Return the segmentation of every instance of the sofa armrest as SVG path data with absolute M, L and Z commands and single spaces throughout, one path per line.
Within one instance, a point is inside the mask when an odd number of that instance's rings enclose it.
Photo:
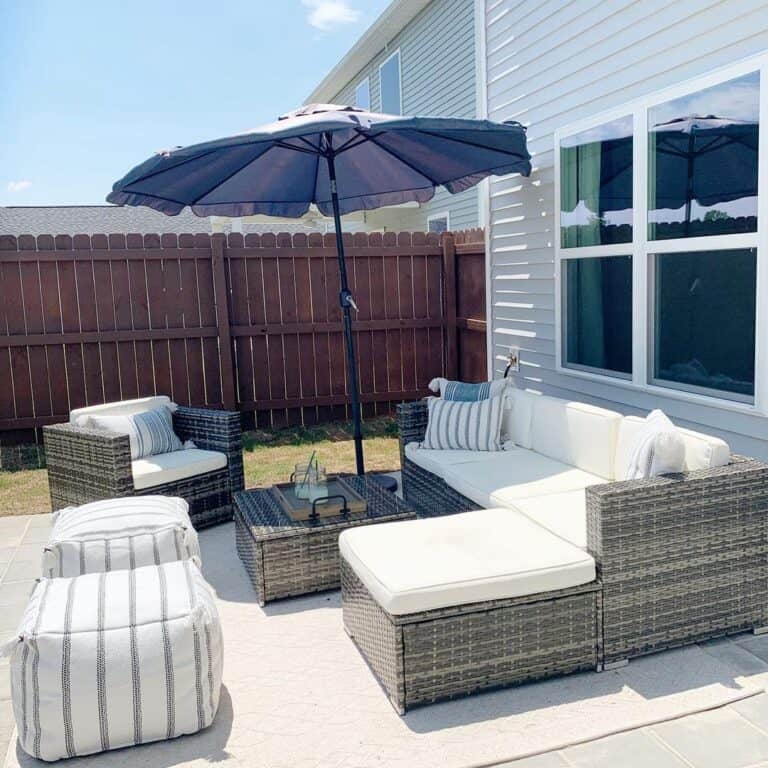
M 595 559 L 604 589 L 604 622 L 606 662 L 766 624 L 768 616 L 768 464 L 735 456 L 730 464 L 717 468 L 641 480 L 614 482 L 586 488 L 587 528 L 587 548 Z
M 426 399 L 399 404 L 397 408 L 397 416 L 399 435 L 399 444 L 402 467 L 404 456 L 404 449 L 407 444 L 413 442 L 422 442 L 426 432 L 428 417 L 428 407 Z
M 133 491 L 130 444 L 128 435 L 79 427 L 67 423 L 47 426 L 43 430 L 50 495 L 53 510 L 103 499 L 131 495 Z
M 191 440 L 201 449 L 226 453 L 232 494 L 244 489 L 244 476 L 242 452 L 242 431 L 240 413 L 233 411 L 206 409 L 180 406 L 173 415 L 174 430 L 182 441 Z

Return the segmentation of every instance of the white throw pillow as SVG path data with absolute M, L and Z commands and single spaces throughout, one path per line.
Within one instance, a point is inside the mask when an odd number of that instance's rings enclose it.
M 623 468 L 622 476 L 617 476 L 617 480 L 625 480 L 655 477 L 663 474 L 684 472 L 685 464 L 685 441 L 674 425 L 662 411 L 657 409 L 648 414 L 642 427 L 634 432 L 630 439 L 624 438 L 620 429 L 617 453 L 626 456 L 626 462 L 622 462 Z
M 454 450 L 497 451 L 502 449 L 500 437 L 501 422 L 503 414 L 503 396 L 473 402 L 451 401 L 438 398 L 428 398 L 429 417 L 425 437 L 421 447 L 427 449 Z
M 185 447 L 173 431 L 172 414 L 168 407 L 162 407 L 138 413 L 119 415 L 89 415 L 85 425 L 95 429 L 129 435 L 132 461 L 148 456 L 173 452 L 181 450 Z

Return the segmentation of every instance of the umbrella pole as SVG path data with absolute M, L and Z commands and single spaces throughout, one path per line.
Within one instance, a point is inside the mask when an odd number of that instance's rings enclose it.
M 336 240 L 338 261 L 340 274 L 340 303 L 342 308 L 347 357 L 348 383 L 350 393 L 354 432 L 356 468 L 358 476 L 365 474 L 363 455 L 363 443 L 354 341 L 352 330 L 351 310 L 357 308 L 349 288 L 344 251 L 334 158 L 333 152 L 328 152 L 327 158 Z

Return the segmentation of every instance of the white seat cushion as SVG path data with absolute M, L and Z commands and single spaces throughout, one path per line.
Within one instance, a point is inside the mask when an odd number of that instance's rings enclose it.
M 84 574 L 138 567 L 191 558 L 199 567 L 201 560 L 198 538 L 189 517 L 187 502 L 180 498 L 152 495 L 103 500 L 61 510 L 55 513 L 53 526 L 43 554 L 42 573 L 49 578 L 70 577 Z
M 588 486 L 607 482 L 604 478 L 522 448 L 517 450 L 490 455 L 485 460 L 455 464 L 444 468 L 444 479 L 450 486 L 482 507 L 514 506 L 514 499 L 583 489 Z
M 607 479 L 614 479 L 614 463 L 618 432 L 622 417 L 619 413 L 577 402 L 545 396 L 534 399 L 532 425 L 532 449 L 541 454 Z
M 134 488 L 139 490 L 181 480 L 187 478 L 220 469 L 227 465 L 227 458 L 225 453 L 196 449 L 188 449 L 169 453 L 160 454 L 133 461 L 131 465 L 132 469 Z
M 82 416 L 106 416 L 135 414 L 155 409 L 164 405 L 173 411 L 176 407 L 167 396 L 153 396 L 143 398 L 96 405 L 76 409 L 70 412 L 70 424 L 78 424 Z
M 724 466 L 729 463 L 731 454 L 729 445 L 719 438 L 676 426 L 677 431 L 682 437 L 685 444 L 685 454 L 684 467 L 685 471 L 694 471 Z M 624 476 L 632 453 L 631 449 L 637 436 L 646 423 L 645 419 L 635 416 L 627 416 L 622 419 L 617 442 L 615 465 L 616 477 Z
M 579 548 L 587 550 L 586 495 L 584 490 L 564 492 L 518 499 L 514 501 L 514 508 L 520 511 L 530 519 Z
M 406 457 L 422 468 L 442 478 L 446 469 L 456 464 L 471 462 L 475 462 L 479 460 L 477 451 L 463 450 L 440 450 L 420 448 L 420 443 L 412 442 L 405 446 Z M 513 446 L 505 447 L 505 452 L 519 450 Z
M 14 640 L 9 643 L 12 699 L 21 748 L 36 757 L 49 760 L 93 753 L 193 733 L 211 724 L 217 711 L 222 671 L 222 636 L 213 591 L 190 559 L 160 565 L 59 579 L 44 579 L 36 585 Z M 127 765 L 142 761 L 139 757 L 123 755 L 114 762 Z
M 359 527 L 344 531 L 339 540 L 341 554 L 382 608 L 392 615 L 403 615 L 470 603 L 542 593 L 588 583 L 595 579 L 595 563 L 591 556 L 539 526 L 517 511 L 508 509 L 489 509 L 443 517 Z

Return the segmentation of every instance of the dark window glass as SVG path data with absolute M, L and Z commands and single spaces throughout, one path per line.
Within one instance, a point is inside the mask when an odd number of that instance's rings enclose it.
M 626 117 L 563 139 L 560 146 L 560 205 L 561 247 L 573 247 L 632 242 L 633 142 L 631 117 Z
M 623 374 L 632 374 L 632 260 L 630 256 L 611 257 L 570 259 L 564 261 L 564 359 L 564 365 L 583 366 Z
M 428 222 L 428 231 L 431 232 L 441 233 L 448 230 L 448 221 L 446 217 L 439 217 L 437 218 L 430 218 Z
M 657 380 L 675 383 L 686 389 L 702 388 L 732 393 L 738 396 L 750 397 L 754 396 L 756 277 L 756 249 L 740 249 L 734 250 L 661 254 L 655 256 L 655 306 L 654 375 Z
M 391 114 L 401 114 L 401 106 L 400 69 L 400 54 L 398 53 L 387 60 L 380 68 L 380 94 L 381 112 Z
M 755 72 L 741 77 L 657 106 L 649 110 L 649 203 L 648 208 L 649 238 L 656 240 L 757 231 L 759 74 Z

